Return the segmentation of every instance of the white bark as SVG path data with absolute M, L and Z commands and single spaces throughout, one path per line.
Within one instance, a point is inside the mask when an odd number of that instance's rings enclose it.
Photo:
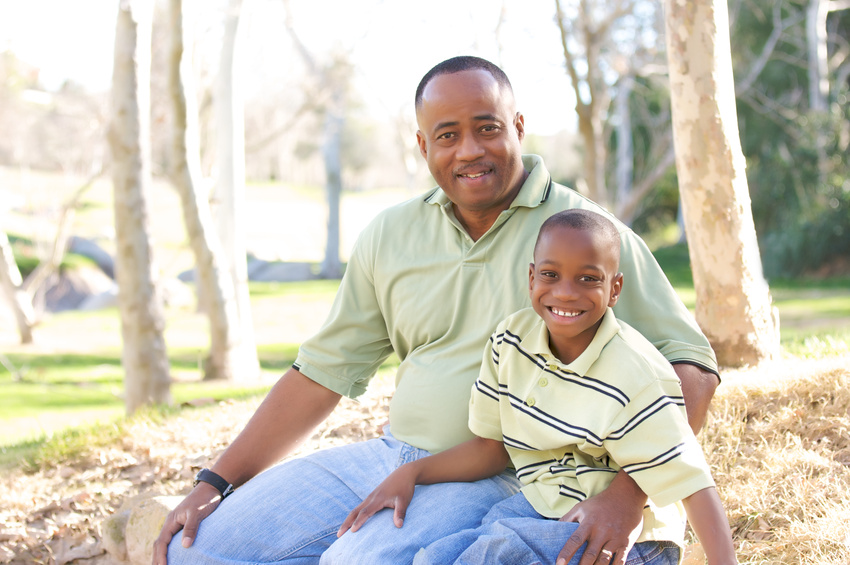
M 238 365 L 238 354 L 240 338 L 239 318 L 233 282 L 229 272 L 223 267 L 221 245 L 215 232 L 207 194 L 202 181 L 197 113 L 190 53 L 184 50 L 183 0 L 170 0 L 171 50 L 169 61 L 169 88 L 174 118 L 172 145 L 172 178 L 180 198 L 188 237 L 196 262 L 196 287 L 199 296 L 203 296 L 205 309 L 210 325 L 210 351 L 204 367 L 204 379 L 236 380 L 242 374 Z
M 235 292 L 238 315 L 240 339 L 233 354 L 238 359 L 237 370 L 240 380 L 251 380 L 259 377 L 259 363 L 257 358 L 247 274 L 247 250 L 244 225 L 245 179 L 244 112 L 241 88 L 241 77 L 237 76 L 240 66 L 238 51 L 238 34 L 242 0 L 230 0 L 228 4 L 216 88 L 216 107 L 218 174 L 215 192 L 217 205 L 215 215 L 227 267 L 231 276 Z
M 724 0 L 667 0 L 667 40 L 676 161 L 697 300 L 696 319 L 714 347 L 721 366 L 756 364 L 777 354 L 779 345 L 778 314 L 772 306 L 768 287 L 763 275 L 752 215 L 745 173 L 745 164 L 739 138 L 732 71 L 727 7 Z
M 809 99 L 810 109 L 816 112 L 826 112 L 829 95 L 827 37 L 826 23 L 829 10 L 829 0 L 809 0 L 806 15 L 806 27 L 808 62 L 807 66 L 809 86 Z
M 118 11 L 115 41 L 112 98 L 112 115 L 109 133 L 114 191 L 116 246 L 116 277 L 118 284 L 123 343 L 122 362 L 125 372 L 125 404 L 128 415 L 144 404 L 170 402 L 170 385 L 169 366 L 163 334 L 164 324 L 161 294 L 157 288 L 152 250 L 148 235 L 147 194 L 150 188 L 150 78 L 151 32 L 153 2 L 149 0 L 122 1 Z
M 35 319 L 30 295 L 22 287 L 22 277 L 14 257 L 12 249 L 5 231 L 0 230 L 0 286 L 2 286 L 2 292 L 5 297 L 15 316 L 21 343 L 25 344 L 33 342 L 33 328 L 35 324 Z

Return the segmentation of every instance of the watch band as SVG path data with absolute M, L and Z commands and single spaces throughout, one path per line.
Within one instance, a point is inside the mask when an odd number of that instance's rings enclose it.
M 195 477 L 193 486 L 197 486 L 199 482 L 205 482 L 211 485 L 220 492 L 222 500 L 228 496 L 234 491 L 234 487 L 218 474 L 208 469 L 204 468 L 199 471 Z

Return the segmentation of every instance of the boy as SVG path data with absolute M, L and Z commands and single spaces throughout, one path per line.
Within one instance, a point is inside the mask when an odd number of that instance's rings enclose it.
M 700 448 L 686 420 L 679 381 L 667 360 L 640 334 L 613 316 L 623 282 L 619 267 L 619 234 L 611 222 L 595 212 L 577 209 L 557 213 L 542 224 L 528 274 L 532 308 L 515 313 L 498 326 L 485 353 L 481 373 L 471 392 L 469 427 L 478 437 L 456 447 L 399 467 L 348 516 L 337 535 L 358 530 L 378 509 L 394 507 L 394 523 L 400 528 L 416 484 L 478 480 L 501 472 L 510 462 L 523 486 L 520 493 L 492 507 L 479 528 L 463 531 L 436 542 L 418 553 L 413 563 L 552 563 L 565 564 L 559 552 L 578 524 L 558 521 L 577 503 L 604 489 L 620 469 L 626 471 L 650 497 L 636 544 L 628 555 L 629 563 L 678 563 L 684 530 L 684 518 L 675 502 L 683 500 L 692 527 L 705 549 L 710 565 L 737 563 L 727 521 Z M 615 548 L 602 548 L 599 558 L 623 561 Z

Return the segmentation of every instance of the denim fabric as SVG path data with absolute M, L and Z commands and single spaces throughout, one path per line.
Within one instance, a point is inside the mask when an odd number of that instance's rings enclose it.
M 410 563 L 419 549 L 442 537 L 477 525 L 494 504 L 517 492 L 519 484 L 510 472 L 476 483 L 450 483 L 417 487 L 415 496 L 408 510 L 403 528 L 396 528 L 392 521 L 392 509 L 385 509 L 377 514 L 360 530 L 337 539 L 336 533 L 343 520 L 388 474 L 402 464 L 426 456 L 428 452 L 415 448 L 388 435 L 381 438 L 321 451 L 283 463 L 259 475 L 235 491 L 201 524 L 193 546 L 187 549 L 181 547 L 181 532 L 175 536 L 169 548 L 168 565 L 254 565 L 266 563 L 309 564 L 332 564 L 395 565 Z
M 554 564 L 566 541 L 579 525 L 573 522 L 562 522 L 541 517 L 520 493 L 497 504 L 484 518 L 480 527 L 462 531 L 434 542 L 415 556 L 414 565 L 481 565 L 486 564 L 537 565 Z M 673 542 L 643 542 L 634 546 L 627 558 L 627 565 L 649 564 L 656 565 L 679 565 L 679 547 Z M 577 565 L 583 552 L 581 551 L 570 560 L 569 565 Z

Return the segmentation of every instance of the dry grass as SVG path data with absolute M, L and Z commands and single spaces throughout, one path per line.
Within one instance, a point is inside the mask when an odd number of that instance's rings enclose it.
M 729 516 L 741 563 L 778 564 L 847 565 L 850 561 L 850 395 L 850 356 L 818 360 L 785 359 L 755 369 L 724 372 L 724 382 L 717 390 L 708 424 L 700 436 Z
M 846 565 L 850 562 L 850 401 L 850 355 L 820 360 L 788 359 L 756 369 L 724 372 L 724 382 L 717 391 L 708 423 L 701 438 L 727 510 L 741 564 Z M 4 493 L 0 511 L 0 563 L 113 565 L 113 561 L 104 554 L 99 531 L 103 519 L 129 498 L 141 492 L 179 493 L 188 490 L 194 469 L 216 458 L 253 413 L 258 400 L 222 403 L 212 408 L 188 410 L 164 423 L 137 421 L 115 445 L 95 449 L 73 461 L 57 461 L 55 466 L 30 474 L 14 471 L 0 477 L 0 490 Z M 298 454 L 376 436 L 384 419 L 393 379 L 385 374 L 361 404 L 346 400 L 300 450 Z

